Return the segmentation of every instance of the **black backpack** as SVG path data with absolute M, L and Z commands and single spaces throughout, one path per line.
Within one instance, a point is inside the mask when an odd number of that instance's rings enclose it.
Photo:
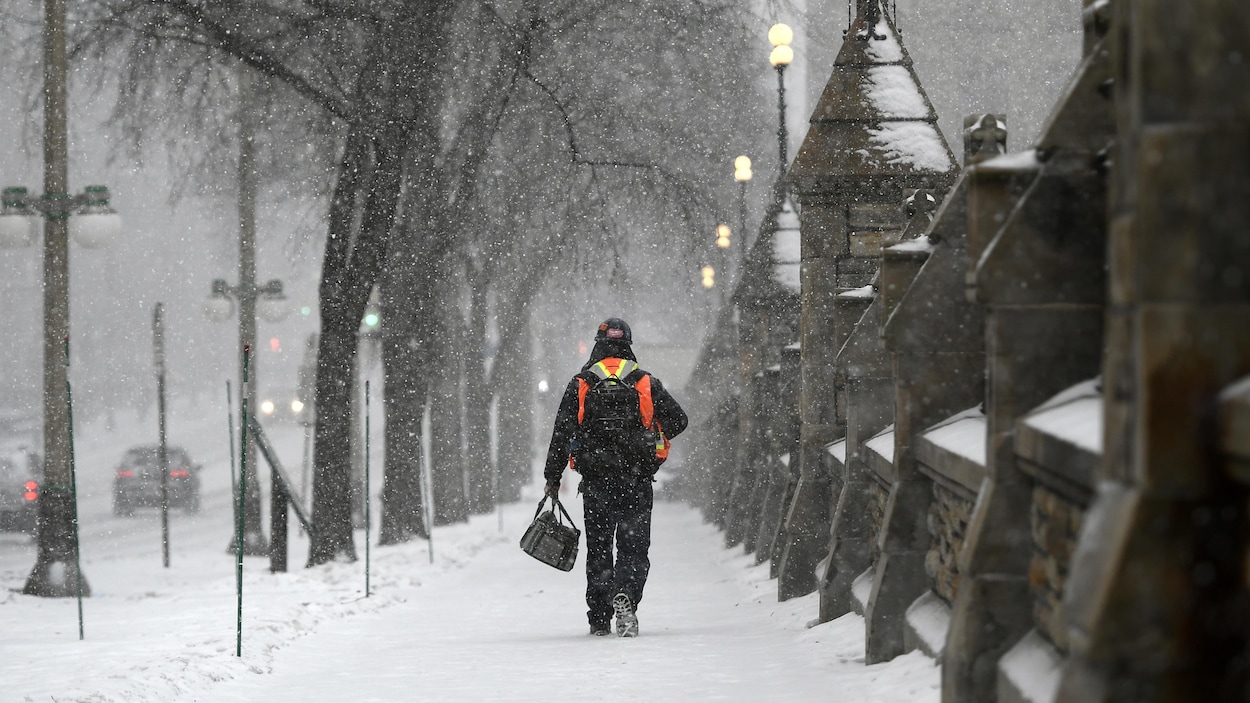
M 576 443 L 578 447 L 576 465 L 578 469 L 605 470 L 647 469 L 655 459 L 656 434 L 642 425 L 639 394 L 634 385 L 646 374 L 636 367 L 622 378 L 612 376 L 600 377 L 593 368 L 579 375 L 588 385 L 582 405 L 583 413 Z

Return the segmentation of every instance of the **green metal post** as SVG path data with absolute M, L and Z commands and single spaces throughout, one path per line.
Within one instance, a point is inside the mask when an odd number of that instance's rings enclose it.
M 370 570 L 371 562 L 370 558 L 371 540 L 370 472 L 370 383 L 366 379 L 365 384 L 365 447 L 364 488 L 365 525 L 366 539 L 365 543 L 366 567 L 365 571 L 366 581 L 366 597 L 370 597 Z
M 230 465 L 232 492 L 232 497 L 237 495 L 238 483 L 237 481 L 234 448 L 235 447 L 234 436 L 233 405 L 231 383 L 228 379 L 226 383 L 228 426 L 228 434 L 229 448 L 228 453 Z M 233 524 L 237 532 L 237 521 L 238 517 L 236 512 Z M 232 513 L 234 509 L 234 501 L 232 501 Z
M 236 656 L 241 657 L 243 586 L 242 582 L 243 566 L 245 521 L 244 500 L 247 482 L 247 447 L 248 403 L 250 399 L 248 391 L 250 345 L 244 345 L 242 355 L 241 427 L 239 487 L 237 503 L 236 538 L 235 552 L 236 564 L 237 617 L 236 622 Z
M 84 639 L 83 596 L 83 588 L 80 553 L 79 526 L 76 491 L 76 478 L 74 458 L 72 392 L 69 377 L 69 337 L 64 340 L 66 374 L 67 427 L 68 443 L 68 459 L 70 483 L 71 509 L 71 519 L 73 538 L 73 546 L 75 565 L 78 620 L 80 641 Z

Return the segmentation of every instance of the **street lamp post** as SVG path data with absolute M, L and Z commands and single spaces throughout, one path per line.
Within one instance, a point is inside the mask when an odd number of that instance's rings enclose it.
M 746 229 L 746 194 L 747 186 L 752 177 L 751 159 L 744 155 L 740 155 L 734 159 L 735 172 L 734 176 L 739 185 L 739 235 L 745 235 Z
M 281 280 L 271 279 L 261 287 L 255 284 L 255 263 L 254 242 L 248 235 L 240 235 L 240 286 L 230 286 L 225 279 L 215 279 L 212 283 L 210 296 L 204 305 L 205 316 L 216 322 L 226 322 L 237 312 L 239 324 L 239 349 L 256 349 L 257 317 L 269 322 L 278 322 L 286 317 L 287 305 Z M 269 554 L 270 546 L 261 527 L 262 515 L 260 491 L 257 480 L 247 483 L 243 504 L 243 554 L 255 556 Z M 257 398 L 257 356 L 253 354 L 250 371 L 246 377 L 247 388 L 245 397 L 253 399 Z M 249 432 L 247 445 L 244 449 L 247 467 L 256 467 L 255 435 Z M 233 553 L 237 547 L 233 537 L 227 551 Z M 285 510 L 278 510 L 278 506 L 271 506 L 271 510 L 285 514 Z
M 43 248 L 44 322 L 43 349 L 43 417 L 44 477 L 39 496 L 38 545 L 36 563 L 24 587 L 25 594 L 52 597 L 89 595 L 89 588 L 79 569 L 77 554 L 77 511 L 73 485 L 69 403 L 67 398 L 69 319 L 69 255 L 70 215 L 78 214 L 99 216 L 74 218 L 74 237 L 84 246 L 100 245 L 120 232 L 120 219 L 108 206 L 108 189 L 97 185 L 76 196 L 68 195 L 68 176 L 66 11 L 65 0 L 44 0 L 44 194 L 38 198 L 28 195 L 24 188 L 4 188 L 0 220 L 0 244 L 24 246 L 35 241 L 33 214 L 43 215 L 44 236 Z
M 727 285 L 729 280 L 730 267 L 729 260 L 729 252 L 731 245 L 731 230 L 729 226 L 723 223 L 718 225 L 716 229 L 717 235 L 715 242 L 717 248 L 719 252 L 718 260 L 718 264 Z M 725 300 L 724 287 L 722 287 L 722 304 Z
M 244 398 L 256 399 L 259 358 L 253 355 L 249 374 L 243 374 L 246 350 L 256 350 L 257 314 L 267 321 L 276 322 L 284 319 L 288 310 L 280 281 L 274 278 L 262 286 L 256 286 L 256 257 L 255 250 L 257 177 L 255 163 L 253 92 L 254 77 L 249 67 L 241 66 L 238 73 L 240 103 L 238 181 L 239 275 L 237 286 L 231 286 L 223 279 L 214 279 L 209 300 L 205 304 L 205 314 L 211 319 L 224 322 L 234 314 L 237 299 L 240 383 L 246 383 Z M 280 554 L 270 553 L 270 545 L 261 528 L 262 509 L 258 481 L 246 484 L 242 514 L 236 517 L 244 522 L 242 553 L 248 555 L 271 555 L 271 569 L 278 571 L 286 568 L 274 568 L 279 560 L 285 562 L 284 544 Z M 251 436 L 243 449 L 243 460 L 247 466 L 255 467 L 257 454 L 254 440 Z M 276 472 L 272 472 L 271 499 L 277 502 L 285 495 Z M 271 520 L 286 519 L 286 504 L 271 505 Z M 232 538 L 228 551 L 237 552 L 236 538 Z
M 794 55 L 790 44 L 793 39 L 793 33 L 790 27 L 783 23 L 777 23 L 771 27 L 767 35 L 774 48 L 770 55 L 770 62 L 777 71 L 778 79 L 779 131 L 780 176 L 783 180 L 788 165 L 787 154 L 787 144 L 788 136 L 785 115 L 785 89 L 784 76 L 785 68 L 792 62 Z
M 13 247 L 28 246 L 37 239 L 37 215 L 44 218 L 43 440 L 44 474 L 39 493 L 38 548 L 36 563 L 23 591 L 31 596 L 66 597 L 77 595 L 77 582 L 81 578 L 84 596 L 90 591 L 76 564 L 77 510 L 73 487 L 69 405 L 67 396 L 69 321 L 69 242 L 71 231 L 76 242 L 85 248 L 100 247 L 120 234 L 121 220 L 108 204 L 109 194 L 105 186 L 90 186 L 81 194 L 48 193 L 40 197 L 29 195 L 25 187 L 4 188 L 0 213 L 0 246 Z M 45 179 L 45 185 L 63 186 L 65 179 Z M 60 563 L 64 570 L 52 568 Z M 76 215 L 71 227 L 70 215 Z

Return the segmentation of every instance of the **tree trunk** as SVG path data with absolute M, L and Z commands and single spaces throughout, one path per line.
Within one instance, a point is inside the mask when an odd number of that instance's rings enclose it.
M 468 516 L 463 455 L 461 449 L 460 397 L 458 393 L 458 375 L 449 368 L 433 388 L 430 403 L 431 416 L 430 463 L 433 510 L 433 524 L 437 526 L 466 521 Z
M 533 457 L 533 410 L 531 360 L 531 336 L 529 332 L 529 313 L 526 305 L 518 300 L 505 315 L 513 329 L 503 338 L 495 368 L 493 387 L 497 389 L 497 400 L 499 447 L 497 462 L 499 497 L 500 502 L 519 501 L 521 488 L 531 481 Z
M 352 373 L 356 342 L 356 329 L 349 311 L 342 310 L 330 311 L 325 303 L 329 298 L 323 296 L 321 333 L 319 339 L 315 405 L 317 409 L 314 438 L 312 535 L 308 567 L 344 557 L 355 561 L 349 492 L 350 470 L 350 400 L 353 392 Z
M 381 290 L 384 323 L 382 332 L 386 414 L 385 435 L 386 446 L 380 544 L 393 544 L 428 535 L 425 519 L 425 494 L 422 487 L 423 439 L 423 422 L 430 399 L 432 384 L 438 373 L 436 344 L 439 334 L 437 320 L 440 312 L 435 291 L 441 257 L 436 250 L 438 225 L 431 226 L 429 217 L 409 217 L 401 236 L 396 237 L 388 254 Z M 430 201 L 437 202 L 437 196 L 428 195 L 417 213 L 430 213 Z
M 382 256 L 394 227 L 401 188 L 406 137 L 392 122 L 376 133 L 369 134 L 365 125 L 353 125 L 340 169 L 340 179 L 331 205 L 329 234 L 320 291 L 322 330 L 319 345 L 314 456 L 314 485 L 313 534 L 308 565 L 312 566 L 342 557 L 355 559 L 351 514 L 351 466 L 352 400 L 355 393 L 355 360 L 360 322 L 381 268 Z M 356 207 L 363 194 L 363 210 L 358 236 L 352 236 Z M 370 147 L 374 157 L 372 170 L 365 173 Z
M 444 525 L 468 520 L 464 456 L 462 442 L 462 396 L 461 381 L 463 374 L 461 345 L 462 330 L 455 298 L 459 291 L 448 281 L 438 286 L 442 294 L 440 308 L 446 312 L 434 319 L 439 331 L 435 335 L 437 354 L 436 364 L 440 371 L 431 390 L 430 406 L 431 410 L 430 465 L 434 525 Z M 449 276 L 452 281 L 459 277 Z
M 469 323 L 462 348 L 464 362 L 465 416 L 465 452 L 470 511 L 476 514 L 489 513 L 496 501 L 490 450 L 490 417 L 491 397 L 487 380 L 486 357 L 487 312 L 487 288 L 482 269 L 470 265 L 469 283 L 471 287 Z
M 364 186 L 364 169 L 367 159 L 367 140 L 361 131 L 353 130 L 348 136 L 329 213 L 329 232 L 323 264 L 320 292 L 320 310 L 321 328 L 318 343 L 314 406 L 316 411 L 314 435 L 312 531 L 308 567 L 343 557 L 355 560 L 355 550 L 352 535 L 348 484 L 350 477 L 350 405 L 357 326 L 369 296 L 361 281 L 353 285 L 351 234 L 355 217 L 357 198 Z
M 384 434 L 386 444 L 379 543 L 383 545 L 402 543 L 416 537 L 428 537 L 424 519 L 424 506 L 421 482 L 422 443 L 422 421 L 425 413 L 428 388 L 423 376 L 410 374 L 409 370 L 418 366 L 414 359 L 418 353 L 406 344 L 406 336 L 383 332 L 384 394 L 386 416 Z M 384 318 L 389 316 L 384 302 Z M 393 320 L 383 324 L 393 325 Z

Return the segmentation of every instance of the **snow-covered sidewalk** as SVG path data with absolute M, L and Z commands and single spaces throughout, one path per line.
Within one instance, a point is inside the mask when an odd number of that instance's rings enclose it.
M 652 575 L 640 612 L 641 637 L 631 640 L 588 637 L 584 613 L 582 555 L 573 573 L 560 573 L 521 553 L 516 541 L 533 514 L 533 502 L 507 506 L 503 513 L 436 530 L 432 565 L 425 541 L 373 550 L 371 597 L 365 599 L 363 561 L 302 570 L 303 544 L 293 544 L 291 573 L 270 575 L 263 559 L 246 560 L 243 657 L 235 657 L 233 561 L 216 531 L 200 550 L 176 556 L 173 570 L 159 569 L 159 559 L 121 556 L 84 567 L 102 586 L 86 604 L 87 639 L 77 641 L 74 601 L 53 601 L 0 593 L 0 627 L 3 631 L 0 688 L 6 701 L 406 701 L 671 700 L 938 701 L 938 668 L 918 652 L 872 668 L 863 666 L 863 620 L 856 615 L 808 628 L 818 609 L 813 595 L 779 604 L 765 566 L 721 545 L 722 537 L 693 510 L 680 504 L 657 503 L 653 530 Z M 566 500 L 580 525 L 580 499 Z M 104 585 L 134 580 L 134 589 Z M 20 586 L 9 572 L 4 586 Z M 130 579 L 112 578 L 119 569 Z

